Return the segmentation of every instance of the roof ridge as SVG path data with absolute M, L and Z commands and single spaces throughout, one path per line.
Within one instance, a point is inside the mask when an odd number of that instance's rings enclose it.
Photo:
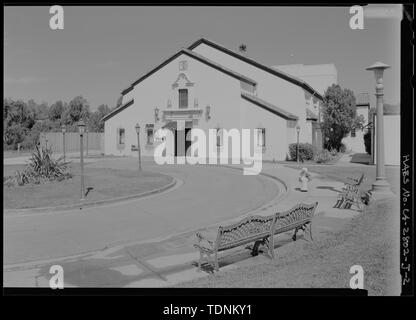
M 292 82 L 297 82 L 298 85 L 301 84 L 303 88 L 309 91 L 312 91 L 312 93 L 317 95 L 319 98 L 323 99 L 323 96 L 315 89 L 305 81 L 301 79 L 291 75 L 284 72 L 279 69 L 275 69 L 257 61 L 252 58 L 247 57 L 240 54 L 214 41 L 210 40 L 206 38 L 200 38 L 187 48 L 191 50 L 200 44 L 203 43 L 216 47 L 218 47 L 227 53 L 231 53 L 241 60 L 242 60 L 248 63 L 253 64 L 260 68 L 260 67 L 266 71 L 275 75 L 280 74 L 281 77 L 288 81 L 292 80 Z
M 268 111 L 274 111 L 284 118 L 291 120 L 297 120 L 300 118 L 290 112 L 283 109 L 265 100 L 253 95 L 243 92 L 241 92 L 241 96 L 244 98 L 249 100 L 254 103 L 260 104 L 264 107 L 271 110 Z
M 222 65 L 205 57 L 202 55 L 186 48 L 181 48 L 173 55 L 166 59 L 161 63 L 156 66 L 135 81 L 130 84 L 130 86 L 122 91 L 122 95 L 126 94 L 133 89 L 135 85 L 136 85 L 142 81 L 155 72 L 163 67 L 178 56 L 183 53 L 194 58 L 211 65 L 211 67 L 218 69 L 223 72 L 227 73 L 229 75 L 236 77 L 240 80 L 243 80 L 250 83 L 254 85 L 258 83 L 256 81 L 244 75 Z

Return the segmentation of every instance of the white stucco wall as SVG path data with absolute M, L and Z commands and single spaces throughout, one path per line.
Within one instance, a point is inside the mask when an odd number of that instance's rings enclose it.
M 266 134 L 265 141 L 265 145 L 263 156 L 263 160 L 285 160 L 287 152 L 288 153 L 286 120 L 270 112 L 255 105 L 249 101 L 241 98 L 241 124 L 242 128 L 248 129 L 265 128 Z
M 188 88 L 189 96 L 189 108 L 194 108 L 194 99 L 198 98 L 198 108 L 203 109 L 203 115 L 198 121 L 198 127 L 203 129 L 219 127 L 230 128 L 239 128 L 240 124 L 239 112 L 240 98 L 240 81 L 206 65 L 186 55 L 182 54 L 134 87 L 123 99 L 123 103 L 127 102 L 134 97 L 134 103 L 105 122 L 105 153 L 109 155 L 137 155 L 137 151 L 131 151 L 131 145 L 137 145 L 137 138 L 134 127 L 137 122 L 141 125 L 140 142 L 143 156 L 153 156 L 154 148 L 146 147 L 145 124 L 155 124 L 155 130 L 165 124 L 162 120 L 163 110 L 167 108 L 167 102 L 170 98 L 172 105 L 172 109 L 178 108 L 177 88 L 173 90 L 172 85 L 177 79 L 179 74 L 179 61 L 188 60 L 188 69 L 185 73 L 194 86 Z M 125 128 L 125 148 L 121 150 L 116 148 L 117 130 L 120 126 Z M 205 117 L 205 108 L 208 104 L 211 108 L 211 119 L 207 121 Z M 159 121 L 155 123 L 154 110 L 155 106 L 159 108 Z
M 299 124 L 301 128 L 300 137 L 300 141 L 306 141 L 310 140 L 311 132 L 305 129 L 306 127 L 305 97 L 303 88 L 258 68 L 252 65 L 216 49 L 203 43 L 192 50 L 218 63 L 249 77 L 257 82 L 257 96 L 262 99 L 279 107 L 299 117 Z
M 400 115 L 384 115 L 384 137 L 385 145 L 384 143 L 385 155 L 385 165 L 400 165 L 400 142 Z M 377 147 L 377 138 L 375 134 L 374 141 L 374 154 L 375 164 L 377 161 Z M 374 117 L 377 126 L 377 117 Z

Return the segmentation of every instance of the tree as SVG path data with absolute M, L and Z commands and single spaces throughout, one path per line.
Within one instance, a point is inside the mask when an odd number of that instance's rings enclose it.
M 34 110 L 29 109 L 26 104 L 22 101 L 15 101 L 11 99 L 4 99 L 3 104 L 3 120 L 4 130 L 3 135 L 4 147 L 8 149 L 16 149 L 18 143 L 21 143 L 27 134 L 35 124 L 35 115 Z
M 64 112 L 65 107 L 63 102 L 62 101 L 58 101 L 56 102 L 50 106 L 48 113 L 48 117 L 50 121 L 54 122 L 56 121 L 60 121 Z
M 123 94 L 122 96 L 121 94 L 117 100 L 115 108 L 116 108 L 122 105 Z
M 241 44 L 239 47 L 239 52 L 241 53 L 245 53 L 247 50 L 247 46 L 245 44 Z
M 39 105 L 35 104 L 35 111 L 36 119 L 41 120 L 49 119 L 48 118 L 48 114 L 49 108 L 47 103 L 45 102 L 44 102 Z
M 354 128 L 359 128 L 362 124 L 363 120 L 362 116 L 357 118 L 356 113 L 356 100 L 353 91 L 347 89 L 343 89 L 338 85 L 334 84 L 326 90 L 324 97 L 324 102 L 322 111 L 323 115 L 322 129 L 326 139 L 325 144 L 325 148 L 330 150 L 334 148 L 340 150 L 342 143 L 342 139 L 346 137 Z
M 82 119 L 84 122 L 88 119 L 90 111 L 89 110 L 89 105 L 86 99 L 85 99 L 81 96 L 77 96 L 69 102 L 68 108 L 66 114 L 65 112 L 65 117 L 64 122 L 68 125 L 72 125 L 78 122 Z
M 110 107 L 109 109 L 108 105 L 103 104 L 98 107 L 96 111 L 90 115 L 88 125 L 90 131 L 93 132 L 103 132 L 104 130 L 104 121 L 101 119 L 110 112 Z

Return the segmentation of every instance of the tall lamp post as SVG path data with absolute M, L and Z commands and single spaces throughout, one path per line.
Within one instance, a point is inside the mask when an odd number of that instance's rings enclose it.
M 297 141 L 296 156 L 296 160 L 298 164 L 299 162 L 299 140 L 300 126 L 298 125 L 296 127 L 297 137 Z
M 85 124 L 82 120 L 80 121 L 79 121 L 77 125 L 78 127 L 80 138 L 80 156 L 81 176 L 81 200 L 85 200 L 85 193 L 84 176 L 84 172 L 83 153 L 83 137 L 85 130 Z
M 377 114 L 376 137 L 376 180 L 372 186 L 372 194 L 374 198 L 377 198 L 390 195 L 392 194 L 389 183 L 386 181 L 384 158 L 385 157 L 384 146 L 384 130 L 383 107 L 384 86 L 383 83 L 383 73 L 385 69 L 390 68 L 390 66 L 385 64 L 381 62 L 377 62 L 372 65 L 366 68 L 366 70 L 373 71 L 375 76 L 376 82 L 376 110 Z
M 66 162 L 66 154 L 65 137 L 66 129 L 65 125 L 62 125 L 61 128 L 63 140 L 63 154 L 64 162 Z
M 89 150 L 88 145 L 88 135 L 89 131 L 87 127 L 86 127 L 85 131 L 86 135 L 86 157 L 88 157 L 88 148 Z
M 138 149 L 138 154 L 139 168 L 139 172 L 143 171 L 142 170 L 141 165 L 141 156 L 140 139 L 139 135 L 140 133 L 140 127 L 138 123 L 137 123 L 135 127 L 136 133 L 137 133 Z

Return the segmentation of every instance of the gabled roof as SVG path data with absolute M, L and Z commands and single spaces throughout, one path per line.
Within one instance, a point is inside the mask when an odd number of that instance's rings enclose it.
M 298 120 L 298 117 L 274 105 L 255 96 L 242 92 L 241 97 L 265 109 L 287 120 Z
M 126 103 L 120 106 L 109 113 L 102 118 L 102 121 L 105 121 L 112 117 L 123 110 L 128 107 L 134 103 L 134 99 L 131 99 Z
M 189 56 L 217 70 L 237 79 L 245 82 L 251 85 L 256 85 L 257 83 L 256 81 L 236 72 L 217 63 L 208 59 L 201 55 L 197 53 L 187 49 L 183 48 L 172 56 L 154 68 L 143 76 L 132 83 L 129 87 L 122 91 L 123 95 L 127 93 L 133 89 L 135 85 L 136 85 L 160 69 L 179 56 L 179 55 L 184 54 Z
M 323 100 L 322 95 L 314 89 L 308 84 L 304 81 L 298 78 L 283 72 L 279 70 L 268 67 L 258 62 L 247 57 L 241 55 L 233 51 L 226 48 L 225 47 L 205 38 L 201 38 L 189 46 L 188 49 L 192 50 L 202 43 L 210 46 L 234 57 L 252 65 L 267 72 L 299 86 L 306 90 L 320 99 Z

